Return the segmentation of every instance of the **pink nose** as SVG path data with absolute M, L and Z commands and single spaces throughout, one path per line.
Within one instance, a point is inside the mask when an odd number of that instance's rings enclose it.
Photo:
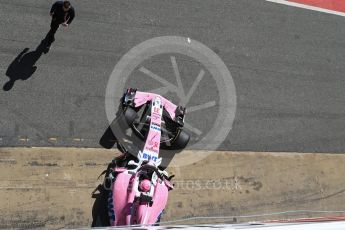
M 145 192 L 148 192 L 150 189 L 151 184 L 150 180 L 146 179 L 145 179 L 141 181 L 140 185 L 140 189 Z

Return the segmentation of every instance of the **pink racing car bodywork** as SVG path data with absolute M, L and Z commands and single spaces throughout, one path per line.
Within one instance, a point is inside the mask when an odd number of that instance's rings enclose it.
M 134 100 L 136 107 L 138 107 L 144 104 L 149 101 L 152 101 L 155 97 L 159 97 L 161 100 L 163 106 L 167 111 L 172 119 L 176 118 L 175 117 L 175 113 L 177 106 L 170 101 L 161 96 L 157 94 L 150 93 L 144 92 L 136 91 L 135 100 Z
M 174 188 L 168 179 L 167 172 L 157 169 L 161 162 L 161 158 L 159 158 L 159 151 L 161 135 L 161 125 L 163 108 L 167 111 L 170 117 L 174 119 L 177 106 L 168 100 L 161 96 L 156 94 L 136 91 L 134 101 L 135 108 L 147 103 L 151 103 L 150 127 L 148 132 L 143 150 L 139 152 L 137 157 L 139 162 L 130 161 L 128 164 L 136 167 L 133 169 L 118 167 L 114 168 L 116 176 L 112 185 L 112 199 L 113 217 L 110 221 L 112 226 L 140 224 L 143 225 L 154 225 L 158 220 L 166 205 L 168 198 L 168 191 Z

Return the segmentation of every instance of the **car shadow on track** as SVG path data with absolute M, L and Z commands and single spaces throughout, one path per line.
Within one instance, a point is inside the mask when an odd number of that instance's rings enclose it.
M 94 191 L 92 194 L 92 198 L 96 199 L 95 200 L 92 209 L 92 217 L 93 221 L 92 222 L 91 227 L 103 227 L 110 226 L 109 216 L 108 211 L 108 199 L 109 191 L 107 190 L 100 184 Z
M 30 78 L 36 71 L 37 69 L 36 62 L 39 60 L 43 53 L 47 53 L 49 50 L 48 46 L 50 46 L 52 42 L 49 41 L 47 37 L 41 41 L 41 42 L 35 50 L 28 52 L 30 48 L 25 48 L 12 62 L 8 67 L 6 72 L 6 76 L 10 79 L 4 84 L 3 89 L 4 91 L 8 91 L 12 89 L 14 85 L 14 83 L 18 80 L 26 80 Z

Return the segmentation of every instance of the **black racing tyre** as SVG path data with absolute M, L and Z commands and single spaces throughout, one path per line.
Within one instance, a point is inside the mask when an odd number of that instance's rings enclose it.
M 118 113 L 118 117 L 116 119 L 116 124 L 120 125 L 120 127 L 122 130 L 126 130 L 131 127 L 136 118 L 137 114 L 135 110 L 133 108 L 129 107 L 125 107 L 123 111 Z M 114 126 L 112 128 L 113 132 L 115 130 L 117 130 L 117 128 L 118 127 Z M 116 133 L 115 134 L 116 136 Z
M 137 116 L 137 112 L 132 108 L 130 107 L 126 107 L 124 111 L 124 116 L 127 123 L 127 124 L 131 126 L 135 120 Z
M 190 135 L 186 132 L 184 130 L 180 129 L 178 133 L 174 139 L 172 141 L 171 145 L 172 149 L 182 149 L 186 147 L 190 139 Z
M 106 130 L 104 134 L 102 136 L 99 142 L 99 144 L 103 147 L 107 149 L 111 149 L 115 144 L 117 141 L 117 139 L 114 134 L 112 130 L 111 125 L 106 129 Z

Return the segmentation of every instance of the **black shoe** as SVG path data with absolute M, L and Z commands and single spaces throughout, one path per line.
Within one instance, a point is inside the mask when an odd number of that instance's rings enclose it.
M 50 51 L 50 46 L 48 46 L 44 49 L 43 53 L 46 54 Z

